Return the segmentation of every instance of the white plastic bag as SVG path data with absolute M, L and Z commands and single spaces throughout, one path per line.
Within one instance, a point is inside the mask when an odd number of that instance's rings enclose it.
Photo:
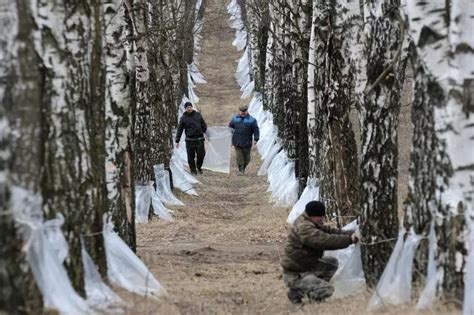
M 293 169 L 286 184 L 284 183 L 282 184 L 274 195 L 275 201 L 275 206 L 282 207 L 292 207 L 296 203 L 298 199 L 299 187 L 299 183 L 295 176 L 294 169 Z
M 251 81 L 243 87 L 241 88 L 242 92 L 241 99 L 244 99 L 249 97 L 252 93 L 254 91 L 255 83 L 254 81 Z
M 47 238 L 43 230 L 44 226 L 34 226 L 30 225 L 32 228 L 30 236 L 26 246 L 26 257 L 40 291 L 46 308 L 56 309 L 61 314 L 94 314 L 94 312 L 88 305 L 85 300 L 76 293 L 72 286 L 62 262 L 58 259 L 58 246 L 53 247 Z M 48 228 L 51 229 L 55 228 L 60 229 L 54 221 Z M 56 233 L 63 233 L 59 229 Z M 48 226 L 48 221 L 43 223 Z M 60 252 L 66 250 L 63 248 Z
M 148 223 L 149 212 L 151 204 L 151 193 L 149 189 L 149 185 L 136 185 L 135 188 L 136 209 L 136 213 L 135 218 L 137 223 Z
M 51 249 L 55 251 L 57 257 L 59 262 L 63 263 L 68 256 L 69 247 L 62 230 L 61 227 L 64 223 L 64 216 L 59 213 L 56 219 L 49 220 L 43 223 L 43 232 L 50 245 Z
M 260 176 L 267 175 L 269 166 L 273 163 L 273 161 L 280 151 L 282 146 L 281 145 L 280 141 L 277 141 L 273 143 L 267 155 L 265 153 L 263 162 L 257 174 L 258 175 Z
M 113 314 L 124 313 L 119 307 L 125 305 L 122 299 L 111 289 L 104 283 L 93 261 L 85 249 L 82 243 L 81 253 L 82 255 L 82 260 L 84 267 L 84 271 L 85 289 L 87 297 L 87 303 L 93 308 L 103 312 L 113 312 Z
M 428 256 L 428 261 L 427 274 L 425 286 L 423 290 L 420 295 L 418 302 L 416 306 L 417 309 L 425 309 L 431 307 L 436 297 L 436 291 L 437 283 L 435 254 L 436 248 L 436 238 L 434 226 L 434 220 L 432 220 L 428 237 L 429 241 Z
M 173 218 L 171 217 L 169 209 L 166 208 L 160 200 L 158 195 L 153 187 L 153 182 L 149 182 L 149 184 L 145 186 L 136 186 L 136 223 L 147 223 L 148 221 L 150 206 L 152 206 L 154 213 L 162 219 L 169 221 L 173 221 Z
M 365 288 L 365 278 L 362 266 L 361 251 L 360 244 L 352 245 L 352 250 L 345 264 L 338 271 L 335 275 L 331 280 L 334 286 L 335 290 L 331 298 L 334 299 L 341 298 L 358 293 Z
M 170 210 L 166 208 L 160 200 L 158 195 L 151 185 L 150 184 L 149 190 L 150 188 L 151 203 L 155 214 L 161 219 L 168 221 L 174 221 L 170 213 Z
M 172 174 L 174 186 L 181 190 L 182 191 L 188 194 L 194 195 L 198 195 L 196 191 L 194 190 L 193 186 L 186 175 L 186 171 L 184 169 L 183 165 L 179 163 L 176 161 L 176 157 L 173 155 L 171 159 L 170 166 L 170 167 Z
M 162 202 L 168 205 L 178 206 L 182 206 L 185 204 L 177 198 L 173 193 L 171 189 L 170 184 L 169 172 L 165 170 L 163 164 L 159 164 L 154 166 L 155 177 L 156 183 L 156 191 L 159 197 Z
M 193 83 L 198 84 L 206 84 L 207 82 L 204 78 L 204 76 L 203 76 L 194 62 L 190 63 L 192 64 L 188 64 L 188 72 L 190 73 L 192 80 Z
M 303 191 L 299 199 L 293 207 L 291 211 L 288 216 L 287 222 L 292 225 L 296 219 L 304 212 L 306 204 L 311 201 L 319 199 L 319 183 L 317 179 L 309 178 L 307 182 L 307 185 Z
M 267 182 L 272 183 L 278 175 L 282 169 L 287 163 L 287 155 L 285 150 L 283 149 L 275 156 L 267 170 L 268 177 Z M 266 190 L 269 191 L 271 190 Z
M 409 303 L 411 298 L 411 290 L 412 268 L 413 260 L 415 252 L 421 239 L 420 235 L 416 235 L 412 228 L 410 231 L 408 237 L 404 243 L 403 238 L 405 231 L 403 228 L 399 234 L 396 246 L 377 286 L 376 291 L 369 302 L 369 309 L 376 309 L 388 304 L 399 305 Z
M 208 136 L 209 142 L 208 140 L 206 153 L 202 167 L 212 171 L 225 173 L 230 174 L 231 145 L 232 139 L 232 132 L 231 128 L 225 127 L 211 127 L 207 128 Z
M 104 226 L 104 242 L 107 259 L 108 277 L 111 282 L 131 292 L 147 297 L 152 297 L 156 298 L 165 294 L 165 290 L 158 281 L 143 263 L 130 249 L 117 234 L 113 231 L 113 227 L 110 223 Z

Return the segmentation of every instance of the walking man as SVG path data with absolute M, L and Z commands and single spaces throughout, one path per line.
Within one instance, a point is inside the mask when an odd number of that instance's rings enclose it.
M 179 122 L 175 141 L 176 143 L 176 147 L 179 148 L 179 142 L 184 129 L 185 133 L 185 138 L 188 164 L 192 174 L 202 174 L 202 166 L 205 154 L 204 139 L 204 134 L 207 130 L 207 126 L 201 114 L 193 109 L 193 106 L 191 102 L 184 103 L 185 111 L 181 117 Z
M 233 129 L 232 145 L 234 146 L 236 155 L 236 160 L 238 167 L 240 175 L 242 175 L 245 173 L 245 169 L 250 161 L 251 156 L 252 140 L 252 136 L 255 143 L 259 140 L 259 128 L 256 119 L 248 114 L 248 107 L 246 106 L 239 107 L 240 113 L 234 116 L 230 122 L 229 127 Z
M 336 258 L 328 256 L 324 256 L 324 250 L 335 250 L 345 248 L 358 242 L 358 238 L 353 231 L 344 231 L 324 225 L 325 217 L 325 208 L 324 204 L 318 201 L 311 201 L 305 206 L 305 212 L 294 223 L 289 233 L 283 257 L 281 258 L 280 262 L 283 269 L 283 280 L 288 289 L 288 297 L 292 303 L 297 304 L 302 302 L 302 298 L 306 296 L 310 302 L 319 302 L 331 296 L 334 292 L 334 288 L 329 282 L 332 277 L 337 270 L 338 266 L 338 262 Z

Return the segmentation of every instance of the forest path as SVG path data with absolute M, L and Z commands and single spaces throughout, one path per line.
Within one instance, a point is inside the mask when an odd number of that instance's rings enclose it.
M 338 313 L 349 312 L 354 315 L 354 308 L 350 303 L 330 302 L 319 305 L 294 306 L 289 303 L 280 274 L 279 258 L 287 233 L 286 217 L 290 209 L 274 208 L 269 202 L 266 179 L 256 174 L 261 163 L 255 147 L 252 152 L 252 160 L 245 176 L 237 176 L 235 163 L 232 155 L 232 169 L 229 175 L 207 171 L 197 178 L 203 183 L 197 186 L 198 196 L 191 196 L 176 192 L 177 197 L 187 206 L 173 208 L 175 221 L 170 223 L 155 219 L 144 225 L 137 225 L 138 254 L 158 280 L 166 287 L 168 295 L 156 302 L 130 295 L 134 305 L 129 310 L 129 314 L 237 314 L 314 313 Z M 240 104 L 248 104 L 251 99 L 241 100 L 239 88 L 234 78 L 237 62 L 241 55 L 232 44 L 235 34 L 229 26 L 229 16 L 226 10 L 226 0 L 209 0 L 204 20 L 202 49 L 197 58 L 198 66 L 208 83 L 197 88 L 196 92 L 200 99 L 198 106 L 209 126 L 226 125 Z

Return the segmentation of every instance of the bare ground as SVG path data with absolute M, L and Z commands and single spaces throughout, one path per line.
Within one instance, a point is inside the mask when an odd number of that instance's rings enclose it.
M 365 314 L 369 293 L 341 300 L 302 306 L 294 306 L 287 300 L 286 293 L 280 274 L 279 258 L 287 232 L 286 218 L 290 209 L 274 208 L 269 202 L 266 179 L 256 175 L 260 163 L 255 149 L 247 176 L 237 176 L 234 164 L 230 175 L 208 172 L 198 178 L 203 183 L 197 187 L 199 197 L 175 193 L 187 206 L 173 209 L 176 222 L 169 223 L 158 220 L 137 227 L 138 254 L 167 290 L 168 295 L 156 301 L 122 292 L 130 306 L 126 312 L 130 314 L 310 314 Z M 225 2 L 221 0 L 209 0 L 203 32 L 203 48 L 198 57 L 200 68 L 208 83 L 199 87 L 197 93 L 201 100 L 198 106 L 210 126 L 227 124 L 231 116 L 241 104 L 248 104 L 249 100 L 241 100 L 239 90 L 234 78 L 237 62 L 241 55 L 231 44 L 234 37 L 233 31 L 229 28 Z M 413 313 L 410 309 L 389 309 L 388 314 Z M 403 129 L 410 124 L 405 121 Z M 406 149 L 402 154 L 408 155 Z

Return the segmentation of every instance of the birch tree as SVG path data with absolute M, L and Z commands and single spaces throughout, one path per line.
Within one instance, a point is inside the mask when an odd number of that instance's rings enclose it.
M 270 23 L 269 10 L 269 1 L 247 0 L 245 2 L 247 15 L 246 16 L 245 25 L 248 32 L 248 43 L 251 53 L 250 61 L 251 59 L 251 76 L 255 84 L 255 91 L 259 92 L 263 92 L 265 79 L 266 49 L 269 35 L 268 28 Z
M 148 39 L 152 35 L 150 31 L 154 5 L 144 0 L 139 0 L 134 2 L 133 7 L 134 16 L 136 17 L 135 24 L 137 37 L 134 42 L 135 60 L 135 84 L 137 106 L 134 130 L 135 136 L 134 140 L 135 162 L 135 181 L 141 185 L 145 185 L 149 182 L 154 180 L 153 166 L 159 164 L 159 150 L 154 143 L 156 138 L 155 133 L 160 127 L 157 123 L 157 115 L 155 107 L 157 95 L 161 91 L 154 91 L 153 86 L 156 79 L 156 74 L 152 64 L 150 65 L 150 59 L 156 58 Z
M 400 4 L 398 0 L 372 0 L 364 3 L 365 30 L 364 37 L 364 57 L 367 62 L 366 70 L 367 78 L 367 84 L 363 93 L 363 103 L 360 107 L 359 113 L 362 131 L 362 141 L 360 169 L 361 193 L 360 197 L 361 219 L 361 231 L 363 239 L 369 240 L 374 244 L 362 248 L 362 258 L 367 284 L 374 287 L 380 277 L 393 249 L 393 244 L 384 240 L 396 237 L 398 228 L 397 180 L 398 174 L 398 143 L 397 139 L 398 117 L 400 106 L 400 98 L 405 68 L 406 60 L 403 47 L 405 40 L 403 22 L 399 14 Z
M 294 153 L 290 155 L 291 150 L 289 149 L 289 157 L 292 157 L 295 161 L 295 176 L 299 179 L 300 194 L 306 185 L 306 181 L 309 173 L 307 125 L 307 82 L 310 32 L 311 24 L 312 10 L 311 1 L 303 0 L 298 1 L 289 1 L 291 23 L 290 30 L 291 38 L 290 51 L 289 51 L 291 66 L 291 76 L 287 84 L 292 87 L 292 92 L 287 100 L 286 113 L 289 124 L 286 129 L 286 138 L 290 140 L 289 148 L 294 146 Z
M 36 26 L 31 18 L 31 9 L 26 1 L 0 3 L 0 23 L 2 30 L 0 34 L 0 232 L 0 312 L 15 313 L 27 313 L 42 312 L 42 299 L 26 260 L 25 253 L 22 248 L 27 240 L 25 231 L 15 219 L 23 212 L 30 218 L 38 214 L 38 219 L 42 218 L 40 207 L 33 209 L 36 213 L 29 213 L 18 195 L 20 189 L 27 197 L 35 198 L 40 194 L 41 176 L 41 136 L 42 106 L 41 102 L 43 78 L 41 74 L 40 64 L 34 49 L 33 32 Z
M 136 104 L 133 95 L 135 81 L 134 70 L 135 72 L 133 46 L 129 39 L 133 37 L 134 33 L 133 21 L 129 9 L 122 1 L 110 0 L 105 0 L 103 4 L 104 20 L 104 59 L 106 75 L 105 101 L 106 111 L 106 141 L 107 159 L 106 164 L 109 207 L 108 209 L 112 216 L 115 228 L 122 239 L 134 250 L 136 249 L 134 218 L 135 211 L 133 169 L 133 153 L 132 149 L 134 113 Z
M 82 1 L 66 2 L 57 5 L 44 0 L 36 3 L 32 17 L 39 28 L 35 37 L 35 46 L 42 65 L 44 77 L 42 101 L 43 101 L 43 158 L 42 192 L 46 218 L 52 218 L 60 211 L 66 219 L 63 227 L 69 246 L 69 257 L 66 264 L 73 286 L 84 296 L 84 277 L 81 256 L 81 237 L 103 276 L 106 272 L 106 266 L 102 235 L 102 221 L 106 206 L 104 120 L 102 48 L 102 24 L 100 6 L 98 2 L 86 2 Z
M 354 97 L 354 78 L 351 65 L 351 34 L 354 30 L 351 19 L 347 13 L 357 9 L 356 5 L 350 2 L 344 1 L 338 3 L 322 0 L 313 3 L 312 55 L 309 61 L 312 65 L 310 69 L 310 105 L 308 121 L 308 126 L 310 130 L 310 175 L 320 179 L 322 199 L 326 200 L 330 216 L 335 216 L 339 224 L 349 220 L 353 213 L 351 209 L 352 203 L 357 205 L 358 197 L 358 174 L 357 151 L 354 133 L 349 118 L 349 113 Z
M 193 42 L 192 29 L 187 23 L 194 26 L 196 1 L 163 1 L 158 3 L 147 1 L 137 1 L 134 5 L 135 16 L 139 18 L 136 24 L 137 39 L 134 44 L 135 48 L 137 110 L 136 117 L 134 147 L 136 154 L 135 164 L 136 182 L 144 184 L 154 179 L 153 166 L 162 163 L 168 167 L 171 156 L 172 146 L 172 129 L 176 124 L 177 105 L 180 101 L 183 95 L 187 93 L 187 83 L 187 62 L 191 61 L 192 53 L 188 49 Z M 185 32 L 191 32 L 191 35 L 184 35 Z
M 474 216 L 472 204 L 473 194 L 473 160 L 472 149 L 473 145 L 474 107 L 474 39 L 472 31 L 474 24 L 473 16 L 474 6 L 472 2 L 459 0 L 424 2 L 419 0 L 407 3 L 408 23 L 414 46 L 414 62 L 416 69 L 416 79 L 414 117 L 415 134 L 411 173 L 413 184 L 411 186 L 407 218 L 419 232 L 426 231 L 426 226 L 434 214 L 437 243 L 436 259 L 439 283 L 439 288 L 445 298 L 450 299 L 461 300 L 464 287 L 463 277 L 467 248 L 465 216 Z

